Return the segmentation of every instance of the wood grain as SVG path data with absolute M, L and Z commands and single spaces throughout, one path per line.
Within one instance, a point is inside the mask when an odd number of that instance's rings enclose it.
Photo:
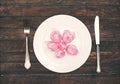
M 32 76 L 26 75 L 20 76 L 10 75 L 6 76 L 8 75 L 1 77 L 1 81 L 2 79 L 1 83 L 4 84 L 14 84 L 12 83 L 17 84 L 37 84 L 38 83 L 43 84 L 41 83 L 46 84 L 55 84 L 53 83 L 58 84 L 59 84 L 59 80 L 58 76 L 53 76 L 48 78 L 47 76 Z M 23 80 L 24 80 L 24 81 L 23 82 Z
M 24 55 L 25 43 L 22 49 L 21 44 L 16 44 L 17 42 L 19 43 L 23 43 L 20 41 L 15 40 L 17 41 L 12 42 L 14 41 L 5 41 L 2 43 L 8 43 L 8 45 L 7 44 L 3 44 L 6 45 L 5 47 L 3 46 L 3 49 L 1 51 L 1 72 L 4 74 L 14 73 L 19 74 L 25 74 L 26 72 L 26 71 L 23 64 L 24 64 Z M 102 71 L 106 73 L 116 73 L 119 74 L 120 66 L 119 68 L 120 63 L 119 62 L 120 59 L 119 54 L 120 56 L 119 49 L 120 47 L 119 42 L 120 41 L 116 42 L 117 41 L 108 42 L 103 41 L 101 45 L 101 59 Z M 93 73 L 95 71 L 96 65 L 96 58 L 95 47 L 95 43 L 94 43 L 90 57 L 83 67 L 74 72 L 77 73 Z M 30 55 L 32 64 L 33 67 L 27 72 L 33 74 L 34 72 L 34 74 L 41 73 L 50 73 L 50 71 L 49 71 L 39 64 L 33 52 L 32 48 L 31 49 L 30 47 L 31 51 Z M 7 47 L 6 46 L 9 46 L 9 48 Z M 7 53 L 8 51 L 8 55 Z M 110 45 L 112 46 L 109 46 Z M 13 59 L 14 58 L 16 59 Z M 117 66 L 114 66 L 115 65 Z M 90 66 L 92 67 L 89 67 Z M 109 72 L 108 71 L 109 69 Z
M 119 81 L 120 77 L 118 76 L 108 76 L 110 75 L 106 76 L 102 76 L 102 77 L 98 75 L 86 75 L 88 76 L 84 75 L 78 75 L 80 74 L 74 75 L 63 75 L 65 74 L 61 75 L 60 74 L 56 75 L 46 75 L 42 74 L 44 75 L 30 75 L 32 76 L 26 75 L 22 75 L 18 76 L 14 75 L 8 75 L 2 76 L 1 80 L 2 79 L 1 83 L 4 84 L 14 84 L 12 83 L 17 84 L 38 84 L 36 83 L 45 84 L 81 84 L 79 83 L 86 84 L 90 84 L 88 83 L 97 84 L 105 84 L 103 83 L 108 84 L 118 84 L 120 83 L 120 79 Z
M 27 71 L 24 67 L 24 62 L 19 63 L 15 62 L 11 63 L 7 62 L 9 63 L 1 63 L 1 74 L 4 74 L 2 75 L 7 74 L 34 74 L 32 73 L 37 74 L 50 74 L 54 73 L 50 71 L 44 67 L 39 63 L 37 61 L 37 59 L 35 63 L 32 62 L 32 67 L 28 70 Z M 110 74 L 112 75 L 113 73 L 119 75 L 120 75 L 120 65 L 119 67 L 120 63 L 119 64 L 120 57 L 116 56 L 119 54 L 115 54 L 114 56 L 108 56 L 102 55 L 101 58 L 101 63 L 102 73 L 105 74 Z M 90 57 L 84 65 L 80 68 L 70 73 L 72 74 L 74 73 L 79 74 L 77 73 L 84 74 L 91 74 L 96 73 L 96 57 L 94 58 L 95 57 Z M 23 58 L 22 62 L 24 60 Z
M 119 5 L 119 3 L 120 5 L 119 0 L 13 0 L 15 1 L 9 0 L 1 0 L 0 4 L 1 2 L 2 5 L 6 4 L 4 5 L 8 4 L 6 5 L 11 4 L 33 4 L 48 5 L 97 5 L 95 4 L 100 5 Z
M 50 17 L 0 17 L 0 29 L 5 29 L 5 28 L 9 29 L 13 28 L 16 29 L 20 29 L 24 27 L 23 24 L 25 23 L 22 21 L 27 20 L 29 21 L 29 24 L 28 24 L 31 28 L 32 29 L 37 29 L 40 24 L 45 20 Z M 120 25 L 119 23 L 120 21 L 120 17 L 116 17 L 114 16 L 112 17 L 100 17 L 100 29 L 119 29 Z M 92 30 L 94 21 L 95 16 L 92 17 L 88 16 L 87 18 L 82 16 L 80 17 L 81 16 L 76 16 L 76 18 L 77 18 L 83 22 L 88 28 L 89 30 L 91 28 Z
M 31 73 L 38 74 L 50 74 L 54 73 L 50 71 L 41 65 L 42 64 L 36 63 L 32 63 L 32 67 L 28 70 L 27 71 L 24 67 L 24 63 L 2 63 L 1 66 L 1 72 L 3 75 L 6 74 L 33 74 Z M 114 74 L 112 73 L 120 75 L 120 66 L 119 68 L 120 63 L 119 62 L 120 58 L 116 56 L 112 57 L 108 57 L 110 56 L 104 58 L 100 57 L 102 58 L 101 65 L 103 75 L 104 74 L 112 74 L 110 75 Z M 70 73 L 72 74 L 74 73 L 79 74 L 77 73 L 84 74 L 91 74 L 96 73 L 96 59 L 90 58 L 89 58 L 85 64 L 83 66 L 76 70 L 72 72 Z M 110 59 L 114 59 L 112 60 L 110 60 Z M 108 62 L 108 58 L 109 60 Z M 109 67 L 108 65 L 109 63 Z M 114 66 L 115 65 L 117 66 Z
M 67 14 L 75 16 L 96 16 L 96 15 L 109 17 L 112 16 L 120 16 L 120 12 L 117 11 L 120 11 L 120 10 L 119 6 L 97 6 L 99 7 L 93 6 L 0 6 L 0 16 L 50 16 L 58 14 Z M 109 11 L 110 10 L 112 11 Z
M 1 72 L 0 79 L 0 84 L 120 84 L 120 30 L 120 1 L 118 0 L 0 0 L 0 74 Z M 51 16 L 55 15 L 58 14 L 68 14 L 74 16 L 82 21 L 87 27 L 90 32 L 92 39 L 92 49 L 90 55 L 90 56 L 84 65 L 78 69 L 70 73 L 64 74 L 59 74 L 52 72 L 48 70 L 40 64 L 35 56 L 33 49 L 33 37 L 37 28 L 43 21 Z M 96 72 L 96 48 L 94 36 L 94 19 L 96 15 L 100 15 L 100 30 L 101 42 L 100 47 L 101 51 L 100 53 L 101 57 L 101 61 L 102 73 L 98 74 Z M 23 34 L 23 30 L 25 21 L 29 21 L 27 25 L 31 28 L 31 32 L 29 36 L 29 43 L 30 57 L 32 65 L 32 67 L 28 70 L 27 71 L 24 67 L 25 49 L 25 35 Z

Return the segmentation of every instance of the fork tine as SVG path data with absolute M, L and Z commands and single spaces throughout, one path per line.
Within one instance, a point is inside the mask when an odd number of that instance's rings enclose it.
M 23 25 L 24 27 L 28 27 L 29 25 L 29 20 L 25 19 L 23 21 Z

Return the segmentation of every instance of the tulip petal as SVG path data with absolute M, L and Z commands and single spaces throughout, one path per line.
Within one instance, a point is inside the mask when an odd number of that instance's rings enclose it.
M 55 30 L 57 31 L 53 31 L 50 35 L 51 40 L 54 42 L 61 42 L 62 38 L 62 36 L 59 31 Z
M 73 41 L 75 37 L 75 33 L 68 30 L 64 30 L 63 36 L 63 40 L 65 43 L 69 43 Z
M 71 55 L 77 55 L 78 54 L 78 50 L 76 46 L 74 45 L 68 45 L 66 48 L 66 52 Z
M 58 48 L 58 44 L 50 41 L 47 43 L 47 47 L 52 51 L 56 51 Z
M 59 58 L 61 58 L 65 56 L 65 52 L 61 50 L 58 50 L 56 53 L 56 57 Z
M 61 44 L 60 42 L 58 46 L 59 50 L 65 50 L 66 48 L 66 46 L 67 44 L 63 42 L 61 42 Z

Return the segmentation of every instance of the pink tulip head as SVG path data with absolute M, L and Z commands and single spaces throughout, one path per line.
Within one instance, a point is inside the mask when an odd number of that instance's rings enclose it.
M 51 32 L 50 36 L 51 40 L 52 41 L 48 41 L 47 44 L 48 49 L 49 49 L 54 52 L 55 52 L 55 56 L 58 58 L 61 58 L 65 56 L 65 52 L 66 52 L 70 55 L 74 55 L 74 56 L 78 54 L 78 50 L 76 46 L 71 44 L 70 44 L 75 38 L 75 33 L 68 30 L 64 30 L 64 32 L 62 36 L 59 31 L 56 30 L 56 31 Z

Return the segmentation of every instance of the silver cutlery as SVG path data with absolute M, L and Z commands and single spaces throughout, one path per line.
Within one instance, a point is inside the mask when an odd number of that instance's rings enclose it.
M 25 27 L 24 29 L 24 33 L 26 37 L 26 47 L 25 60 L 24 67 L 27 69 L 29 69 L 31 66 L 29 53 L 28 48 L 28 36 L 30 33 L 30 28 L 29 27 Z
M 97 52 L 96 50 L 97 54 L 97 71 L 96 69 L 97 73 L 99 73 L 101 72 L 100 61 L 100 46 L 99 48 L 100 42 L 100 35 L 99 22 L 99 16 L 96 16 L 95 19 L 94 26 L 95 36 L 96 44 Z

